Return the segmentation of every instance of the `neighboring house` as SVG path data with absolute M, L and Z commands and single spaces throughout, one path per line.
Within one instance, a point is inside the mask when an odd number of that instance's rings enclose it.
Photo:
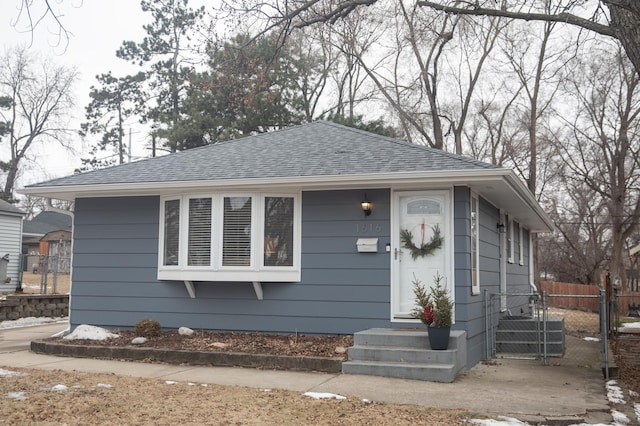
M 4 200 L 0 200 L 0 293 L 9 292 L 14 292 L 19 284 L 19 277 L 21 246 L 21 239 L 23 218 L 25 213 Z
M 72 235 L 71 231 L 65 230 L 59 231 L 52 231 L 48 233 L 40 239 L 40 253 L 48 255 L 49 265 L 49 271 L 56 273 L 70 273 L 71 249 L 71 241 Z
M 56 247 L 53 254 L 59 254 L 61 261 L 64 265 L 59 270 L 59 272 L 69 272 L 70 258 L 70 247 L 72 224 L 72 219 L 70 215 L 53 211 L 42 211 L 31 220 L 24 220 L 22 239 L 22 252 L 24 256 L 23 265 L 23 271 L 42 271 L 43 256 L 50 254 L 48 241 L 51 238 L 46 236 L 51 233 L 64 238 L 53 241 L 67 241 L 63 244 L 68 248 L 63 248 L 61 254 Z M 54 234 L 59 231 L 63 234 Z
M 318 334 L 349 334 L 374 327 L 389 328 L 421 327 L 419 322 L 409 317 L 415 301 L 411 285 L 415 278 L 430 286 L 436 273 L 442 275 L 455 301 L 455 329 L 466 332 L 466 363 L 469 368 L 484 358 L 486 341 L 483 292 L 530 292 L 533 279 L 532 234 L 551 231 L 552 223 L 528 190 L 511 170 L 418 145 L 414 145 L 324 121 L 303 125 L 32 185 L 22 191 L 28 194 L 75 201 L 71 313 L 71 328 L 83 323 L 113 328 L 130 328 L 143 317 L 153 318 L 169 329 L 184 326 L 206 329 Z M 427 248 L 438 232 L 444 240 Z M 370 202 L 370 214 L 363 213 L 362 201 Z M 503 312 L 521 307 L 507 306 L 504 298 Z

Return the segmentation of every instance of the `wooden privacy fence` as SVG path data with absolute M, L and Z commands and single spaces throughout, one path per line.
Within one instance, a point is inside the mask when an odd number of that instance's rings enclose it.
M 595 296 L 599 295 L 599 287 L 595 285 L 576 284 L 550 281 L 540 281 L 540 290 L 551 296 L 547 298 L 547 306 L 553 307 L 573 309 L 596 312 L 599 311 L 599 299 L 596 297 L 583 297 L 586 296 Z M 636 307 L 640 306 L 640 292 L 620 291 L 617 293 L 618 311 L 619 316 L 627 316 L 631 310 L 630 307 Z
M 540 290 L 548 295 L 547 304 L 549 307 L 553 307 L 573 309 L 596 312 L 599 311 L 599 298 L 594 296 L 599 296 L 599 287 L 596 285 L 588 285 L 549 281 L 540 281 Z

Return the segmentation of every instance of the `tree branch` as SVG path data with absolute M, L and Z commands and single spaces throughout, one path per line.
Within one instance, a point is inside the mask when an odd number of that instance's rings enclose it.
M 427 7 L 444 12 L 449 14 L 483 16 L 492 16 L 529 21 L 559 22 L 577 26 L 609 37 L 618 38 L 614 32 L 609 26 L 601 24 L 567 13 L 552 14 L 516 12 L 505 10 L 486 8 L 476 6 L 470 9 L 448 6 L 440 3 L 424 0 L 419 0 L 416 4 L 422 7 Z

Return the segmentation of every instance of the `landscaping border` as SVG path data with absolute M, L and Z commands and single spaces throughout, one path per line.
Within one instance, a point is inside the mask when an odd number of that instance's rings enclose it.
M 284 356 L 230 352 L 212 352 L 179 350 L 137 347 L 118 347 L 63 344 L 41 340 L 31 341 L 30 349 L 34 353 L 68 357 L 81 358 L 113 359 L 129 361 L 160 362 L 172 364 L 183 364 L 203 366 L 217 366 L 298 371 L 314 371 L 332 373 L 341 373 L 343 359 L 301 356 Z

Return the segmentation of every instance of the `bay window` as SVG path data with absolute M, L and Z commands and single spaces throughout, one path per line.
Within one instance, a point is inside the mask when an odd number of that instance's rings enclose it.
M 217 193 L 202 195 L 184 195 L 177 197 L 166 197 L 161 199 L 158 280 L 211 281 L 300 281 L 300 194 L 277 194 L 245 193 L 231 194 Z

